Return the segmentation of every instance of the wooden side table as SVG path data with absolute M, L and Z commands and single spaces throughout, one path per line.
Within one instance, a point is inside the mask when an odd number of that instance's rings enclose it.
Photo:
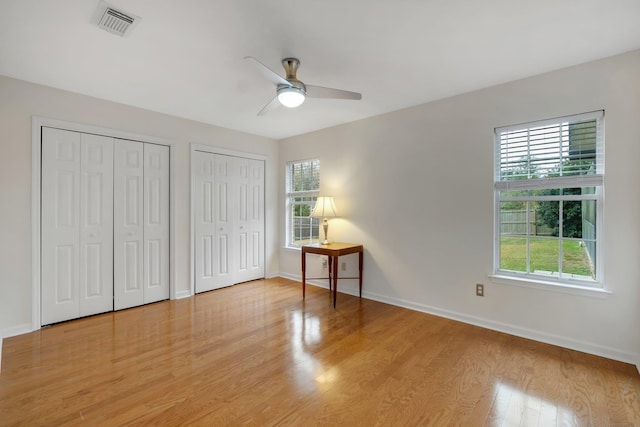
M 343 255 L 358 253 L 359 257 L 359 275 L 357 278 L 359 281 L 359 294 L 361 299 L 362 293 L 363 250 L 363 245 L 357 244 L 335 242 L 325 245 L 319 244 L 302 245 L 302 283 L 303 299 L 305 298 L 306 282 L 306 254 L 310 253 L 328 256 L 328 272 L 329 286 L 330 292 L 333 287 L 333 306 L 336 307 L 338 274 L 338 258 Z M 357 277 L 343 277 L 343 279 L 354 279 Z M 318 278 L 309 278 L 312 279 L 320 279 Z

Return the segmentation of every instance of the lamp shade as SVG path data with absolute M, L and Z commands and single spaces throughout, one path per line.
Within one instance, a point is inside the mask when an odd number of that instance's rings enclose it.
M 311 214 L 311 217 L 320 218 L 335 217 L 337 215 L 334 204 L 333 197 L 329 196 L 319 196 L 316 201 L 315 206 Z

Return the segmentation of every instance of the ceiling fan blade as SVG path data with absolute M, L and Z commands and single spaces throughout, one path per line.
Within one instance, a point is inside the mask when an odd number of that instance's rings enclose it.
M 280 107 L 282 105 L 281 104 L 277 98 L 277 94 L 275 97 L 258 112 L 257 116 L 262 116 Z
M 268 80 L 272 82 L 276 86 L 281 84 L 290 86 L 290 83 L 285 79 L 279 75 L 263 64 L 255 58 L 250 56 L 248 56 L 243 59 L 249 60 L 264 77 Z
M 306 95 L 311 98 L 327 98 L 340 99 L 361 100 L 363 96 L 359 93 L 342 90 L 319 86 L 311 85 L 306 85 Z

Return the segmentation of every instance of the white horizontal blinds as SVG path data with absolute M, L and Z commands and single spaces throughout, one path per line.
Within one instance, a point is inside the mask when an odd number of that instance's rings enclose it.
M 525 125 L 496 128 L 497 160 L 496 181 L 496 189 L 560 188 L 602 185 L 602 176 L 604 168 L 602 120 L 603 110 L 545 121 L 529 123 Z

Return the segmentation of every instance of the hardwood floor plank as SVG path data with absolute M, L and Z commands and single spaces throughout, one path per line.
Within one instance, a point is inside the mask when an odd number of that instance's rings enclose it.
M 335 310 L 328 290 L 310 286 L 303 302 L 299 283 L 279 278 L 246 283 L 176 301 L 168 301 L 58 324 L 33 333 L 5 339 L 0 377 L 0 425 L 164 425 L 243 426 L 322 425 L 545 426 L 554 425 L 599 426 L 640 426 L 640 378 L 634 366 L 344 294 Z

